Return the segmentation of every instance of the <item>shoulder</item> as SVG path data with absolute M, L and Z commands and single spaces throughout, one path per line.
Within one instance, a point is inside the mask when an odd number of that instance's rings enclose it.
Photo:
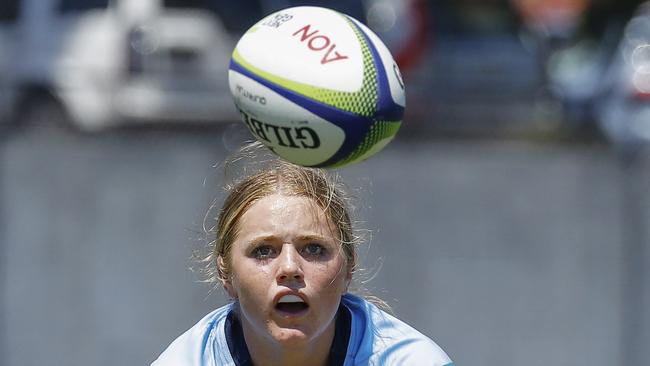
M 342 301 L 352 314 L 352 328 L 348 353 L 355 361 L 350 365 L 412 365 L 451 366 L 452 362 L 445 352 L 432 340 L 409 325 L 393 316 L 381 310 L 374 305 L 354 295 L 345 294 Z
M 223 329 L 226 317 L 232 308 L 232 304 L 229 304 L 213 311 L 204 317 L 192 327 L 174 340 L 160 356 L 150 366 L 204 366 L 217 364 L 214 358 L 214 347 L 222 348 L 226 344 Z

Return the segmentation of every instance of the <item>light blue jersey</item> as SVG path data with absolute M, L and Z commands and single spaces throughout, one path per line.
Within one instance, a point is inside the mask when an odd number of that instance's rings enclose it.
M 437 344 L 407 324 L 379 309 L 374 305 L 359 297 L 346 293 L 342 298 L 342 303 L 351 313 L 351 329 L 344 366 L 383 366 L 408 365 L 453 366 L 451 360 Z M 152 366 L 236 366 L 228 346 L 225 331 L 226 317 L 233 307 L 231 303 L 210 313 L 177 339 L 153 362 Z

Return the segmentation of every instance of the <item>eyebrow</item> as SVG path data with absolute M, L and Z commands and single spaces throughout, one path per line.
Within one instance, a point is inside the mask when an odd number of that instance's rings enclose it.
M 329 238 L 324 236 L 318 235 L 302 235 L 297 237 L 297 239 L 301 241 L 325 241 L 329 242 L 330 241 L 334 241 L 333 238 Z
M 267 235 L 261 235 L 250 238 L 248 241 L 252 243 L 256 242 L 265 241 L 272 241 L 277 239 L 277 236 L 273 235 L 274 234 L 271 234 Z
M 297 240 L 302 242 L 309 241 L 318 241 L 333 242 L 337 241 L 333 238 L 328 238 L 328 237 L 316 234 L 306 234 L 304 235 L 300 235 L 296 237 Z M 247 240 L 249 246 L 261 242 L 272 242 L 278 240 L 278 236 L 271 234 L 266 235 L 261 235 L 253 237 Z

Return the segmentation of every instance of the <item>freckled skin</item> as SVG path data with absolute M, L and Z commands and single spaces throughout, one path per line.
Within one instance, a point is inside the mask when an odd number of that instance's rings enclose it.
M 233 243 L 231 260 L 232 278 L 224 284 L 229 294 L 238 300 L 240 307 L 242 326 L 249 351 L 256 365 L 267 364 L 317 364 L 326 362 L 334 333 L 334 320 L 341 298 L 349 283 L 350 275 L 340 248 L 340 243 L 322 209 L 309 198 L 276 194 L 265 197 L 253 204 L 242 216 L 239 223 L 239 233 Z M 282 291 L 292 291 L 300 293 L 309 305 L 308 310 L 299 316 L 286 316 L 276 309 L 274 301 Z

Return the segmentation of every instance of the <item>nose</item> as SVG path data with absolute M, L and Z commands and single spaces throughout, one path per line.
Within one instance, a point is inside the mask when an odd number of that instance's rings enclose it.
M 292 244 L 284 244 L 281 251 L 278 261 L 277 281 L 282 284 L 283 283 L 295 281 L 301 283 L 304 279 L 300 255 Z

